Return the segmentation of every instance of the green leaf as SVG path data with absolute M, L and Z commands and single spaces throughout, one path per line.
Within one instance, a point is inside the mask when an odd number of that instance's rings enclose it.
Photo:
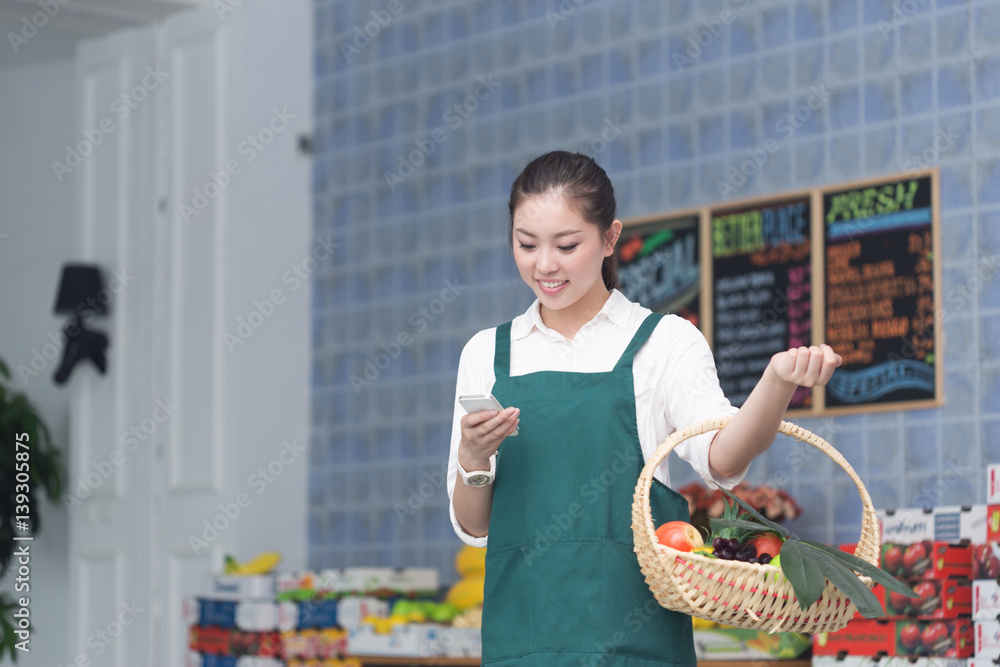
M 884 570 L 856 556 L 821 543 L 808 540 L 800 540 L 804 543 L 837 559 L 847 567 L 861 574 L 871 577 L 875 582 L 880 584 L 889 590 L 913 598 L 921 597 L 907 586 Z
M 750 515 L 759 522 L 769 527 L 772 531 L 776 532 L 784 538 L 787 538 L 792 535 L 788 530 L 779 524 L 773 522 L 766 518 L 742 500 L 738 498 L 726 489 L 722 489 L 723 493 L 732 499 L 742 507 Z
M 812 545 L 805 543 L 807 549 L 812 549 L 810 556 L 818 561 L 826 578 L 853 603 L 855 604 L 861 614 L 867 618 L 878 618 L 886 615 L 878 599 L 866 585 L 859 579 L 857 573 L 827 551 L 815 549 Z
M 826 579 L 815 560 L 811 559 L 800 541 L 794 538 L 789 538 L 784 542 L 780 554 L 780 564 L 782 572 L 791 584 L 801 607 L 806 610 L 819 599 L 825 586 Z
M 771 528 L 762 525 L 758 523 L 745 520 L 718 518 L 710 518 L 710 525 L 714 532 L 717 528 L 735 528 L 745 532 L 753 533 L 772 532 Z

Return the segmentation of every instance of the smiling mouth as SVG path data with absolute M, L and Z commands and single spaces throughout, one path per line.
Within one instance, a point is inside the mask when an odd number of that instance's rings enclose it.
M 559 287 L 569 281 L 564 280 L 560 281 L 547 281 L 539 280 L 538 282 L 544 287 L 548 289 L 554 289 Z

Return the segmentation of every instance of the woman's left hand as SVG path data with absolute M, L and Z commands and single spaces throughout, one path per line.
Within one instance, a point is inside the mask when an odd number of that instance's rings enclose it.
M 842 364 L 842 357 L 838 354 L 828 345 L 823 344 L 818 346 L 792 348 L 786 351 L 775 354 L 770 361 L 769 367 L 779 379 L 799 386 L 808 387 L 826 385 L 836 368 Z

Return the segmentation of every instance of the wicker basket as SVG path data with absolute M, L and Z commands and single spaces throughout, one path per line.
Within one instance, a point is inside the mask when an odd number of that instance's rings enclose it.
M 654 471 L 678 444 L 691 437 L 725 427 L 732 417 L 723 417 L 694 424 L 672 434 L 647 461 L 636 485 L 632 513 L 635 551 L 647 583 L 661 606 L 697 617 L 737 627 L 768 631 L 828 632 L 842 629 L 856 613 L 856 606 L 828 581 L 819 600 L 806 610 L 802 609 L 791 586 L 778 567 L 711 558 L 666 547 L 658 542 L 650 510 L 649 493 Z M 855 482 L 863 504 L 862 531 L 855 555 L 877 566 L 879 558 L 878 522 L 869 494 L 851 466 L 838 451 L 820 437 L 791 423 L 782 422 L 778 431 L 811 444 L 834 460 Z M 871 588 L 871 579 L 861 576 L 861 580 Z

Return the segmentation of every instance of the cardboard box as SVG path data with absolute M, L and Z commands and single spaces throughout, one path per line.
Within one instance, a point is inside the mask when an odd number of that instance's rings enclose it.
M 952 658 L 906 657 L 888 657 L 876 658 L 865 656 L 813 656 L 812 661 L 812 667 L 969 667 L 967 659 Z M 996 667 L 995 664 L 988 667 Z
M 387 634 L 376 633 L 371 625 L 363 625 L 349 631 L 347 639 L 347 648 L 348 654 L 357 656 L 372 655 L 394 657 L 433 657 L 442 655 L 439 636 L 442 626 L 435 624 L 422 624 L 414 623 L 394 627 L 392 632 Z
M 907 544 L 934 539 L 934 522 L 932 509 L 910 508 L 897 509 L 876 510 L 876 515 L 879 521 L 881 541 L 899 544 Z
M 276 593 L 276 577 L 272 575 L 249 576 L 239 575 L 212 575 L 209 579 L 209 583 L 204 597 L 212 599 L 227 600 L 248 600 L 252 599 L 273 601 Z
M 988 658 L 974 658 L 967 659 L 966 663 L 966 667 L 997 667 L 997 662 Z
M 987 504 L 1000 504 L 1000 464 L 996 463 L 992 463 L 987 465 L 987 496 L 986 500 Z
M 907 620 L 897 621 L 864 619 L 851 621 L 843 630 L 833 633 L 817 633 L 813 635 L 813 655 L 836 655 L 841 654 L 863 656 L 918 656 L 960 658 L 972 657 L 974 650 L 974 637 L 972 621 L 966 619 L 925 621 L 921 620 Z
M 988 507 L 984 503 L 967 506 L 942 506 L 931 508 L 908 508 L 876 510 L 880 526 L 881 541 L 899 544 L 910 544 L 921 541 L 956 542 L 967 540 L 974 543 L 986 541 Z
M 984 538 L 972 540 L 974 542 L 996 542 L 1000 541 L 1000 505 L 993 504 L 986 507 L 986 518 L 985 523 L 986 533 Z
M 957 544 L 925 540 L 909 544 L 884 543 L 881 548 L 880 565 L 885 571 L 900 579 L 913 582 L 922 579 L 971 578 L 972 570 L 972 549 L 970 544 Z
M 326 628 L 338 628 L 338 601 L 333 599 L 321 599 L 319 600 L 312 600 L 295 603 L 282 603 L 296 606 L 297 612 L 295 616 L 296 621 L 295 625 L 284 629 Z
M 191 652 L 186 658 L 185 667 L 285 667 L 282 661 L 271 658 L 264 658 L 252 656 L 244 656 L 238 658 L 234 656 L 227 656 L 205 655 Z
M 403 596 L 412 597 L 437 595 L 439 586 L 438 570 L 431 568 L 357 568 L 327 569 L 319 572 L 292 572 L 279 575 L 276 586 L 278 599 L 291 600 L 304 600 L 316 597 L 338 597 L 345 594 L 358 595 L 373 595 L 384 598 Z
M 259 632 L 295 629 L 297 620 L 298 611 L 293 603 L 252 600 L 220 600 L 197 598 L 182 601 L 182 613 L 187 625 L 213 626 Z
M 975 658 L 982 658 L 993 659 L 1000 658 L 1000 622 L 995 620 L 976 622 L 975 627 Z
M 981 544 L 973 544 L 971 550 L 971 558 L 972 562 L 971 575 L 973 579 L 991 579 L 995 580 L 1000 578 L 1000 542 L 990 542 Z
M 934 540 L 948 542 L 968 541 L 973 543 L 986 541 L 986 529 L 987 505 L 981 504 L 968 506 L 940 506 L 934 508 L 935 533 Z
M 439 634 L 440 649 L 445 657 L 466 658 L 480 658 L 482 653 L 482 645 L 481 630 L 477 628 L 458 628 L 444 627 Z
M 939 580 L 919 580 L 912 583 L 913 590 L 921 595 L 920 599 L 911 598 L 889 591 L 879 584 L 875 585 L 872 590 L 882 605 L 887 619 L 900 620 L 907 618 L 915 618 L 920 620 L 951 619 L 972 616 L 972 582 L 957 580 L 937 579 Z M 855 618 L 863 618 L 859 613 Z
M 977 580 L 973 582 L 972 619 L 976 621 L 993 621 L 1000 618 L 1000 584 L 995 580 Z
M 360 626 L 367 617 L 385 618 L 389 616 L 390 607 L 387 601 L 372 597 L 364 596 L 349 596 L 339 599 L 337 614 L 340 627 L 350 629 Z
M 728 627 L 711 628 L 694 630 L 694 637 L 696 656 L 698 660 L 768 660 L 797 658 L 810 647 L 810 638 L 806 634 L 791 632 L 782 632 L 769 634 L 765 631 Z

